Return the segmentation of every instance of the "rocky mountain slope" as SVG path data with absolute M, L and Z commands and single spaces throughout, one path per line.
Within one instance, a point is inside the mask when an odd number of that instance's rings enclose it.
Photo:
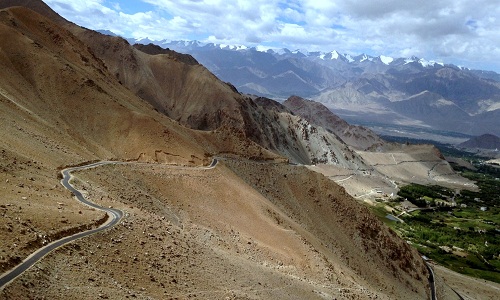
M 307 100 L 297 96 L 292 96 L 282 104 L 296 114 L 301 116 L 316 126 L 322 127 L 338 136 L 340 139 L 353 148 L 361 150 L 374 149 L 384 144 L 384 141 L 372 131 L 364 127 L 351 125 L 331 112 L 326 106 L 318 102 Z
M 11 299 L 30 298 L 72 299 L 137 297 L 161 299 L 165 298 L 304 299 L 337 298 L 426 299 L 429 295 L 428 273 L 419 254 L 386 227 L 334 182 L 301 166 L 290 166 L 285 160 L 309 163 L 316 159 L 348 168 L 361 167 L 364 162 L 334 135 L 288 112 L 269 109 L 238 93 L 189 57 L 162 50 L 134 48 L 121 38 L 104 36 L 69 23 L 55 14 L 39 0 L 0 2 L 0 141 L 0 189 L 2 193 L 0 200 L 0 269 L 5 271 L 48 242 L 106 221 L 104 213 L 78 204 L 59 183 L 58 171 L 64 166 L 81 164 L 89 161 L 113 159 L 129 163 L 95 168 L 80 172 L 72 180 L 84 196 L 107 207 L 111 206 L 125 211 L 125 218 L 114 228 L 61 247 L 0 291 L 0 297 Z M 215 169 L 202 168 L 214 154 L 226 157 Z M 438 292 L 454 296 L 444 284 Z M 8 3 L 26 6 L 3 9 Z
M 414 57 L 407 58 L 375 57 L 366 55 L 352 56 L 334 51 L 327 53 L 300 51 L 291 51 L 286 49 L 261 51 L 255 48 L 235 47 L 224 45 L 208 44 L 204 45 L 197 42 L 134 40 L 130 41 L 140 43 L 155 43 L 164 47 L 190 54 L 220 78 L 230 82 L 243 92 L 272 98 L 285 99 L 292 95 L 310 98 L 322 103 L 342 116 L 350 116 L 350 120 L 357 122 L 371 122 L 383 124 L 402 124 L 477 135 L 490 132 L 498 135 L 498 122 L 500 110 L 500 88 L 499 75 L 493 72 L 477 71 Z M 435 103 L 436 97 L 443 100 L 439 103 Z M 425 115 L 424 111 L 433 111 Z
M 203 66 L 190 56 L 159 48 L 153 45 L 132 47 L 122 38 L 109 36 L 84 29 L 66 22 L 65 27 L 87 44 L 96 56 L 103 61 L 109 71 L 122 84 L 138 96 L 151 104 L 157 111 L 166 115 L 183 125 L 198 130 L 217 130 L 216 135 L 221 139 L 231 136 L 244 141 L 248 139 L 262 146 L 268 150 L 277 152 L 298 163 L 310 163 L 314 161 L 329 163 L 340 162 L 331 156 L 327 157 L 307 145 L 308 141 L 302 140 L 305 135 L 299 131 L 297 136 L 287 136 L 294 133 L 291 127 L 307 128 L 307 124 L 291 124 L 298 122 L 288 118 L 286 122 L 276 123 L 273 116 L 261 109 L 248 97 L 242 95 L 232 86 L 219 80 Z M 350 149 L 345 148 L 337 152 L 338 157 L 352 157 Z M 322 149 L 328 148 L 323 139 L 319 136 L 313 144 Z M 229 144 L 225 152 L 234 152 Z M 350 167 L 353 163 L 346 163 L 345 167 Z M 331 141 L 337 137 L 328 137 Z M 341 163 L 348 161 L 342 158 Z M 341 151 L 347 151 L 347 156 Z

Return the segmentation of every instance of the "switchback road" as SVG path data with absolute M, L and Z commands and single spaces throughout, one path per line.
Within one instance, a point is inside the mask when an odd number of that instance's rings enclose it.
M 103 224 L 100 227 L 62 238 L 51 243 L 39 249 L 26 258 L 23 262 L 0 276 L 0 289 L 3 288 L 35 264 L 52 251 L 73 241 L 108 229 L 119 223 L 124 213 L 118 209 L 102 207 L 84 198 L 81 192 L 71 185 L 70 181 L 72 177 L 72 172 L 85 169 L 111 164 L 129 164 L 124 162 L 102 161 L 82 166 L 67 168 L 61 171 L 63 178 L 60 183 L 67 189 L 72 192 L 78 201 L 93 208 L 106 212 L 110 218 Z M 217 159 L 213 159 L 212 163 L 204 169 L 213 169 L 219 161 Z
M 68 168 L 61 171 L 63 178 L 61 182 L 62 185 L 73 193 L 76 199 L 84 204 L 107 213 L 110 219 L 99 227 L 59 239 L 39 249 L 26 258 L 23 262 L 0 276 L 0 289 L 1 289 L 31 267 L 49 253 L 54 250 L 73 241 L 110 228 L 117 224 L 123 216 L 123 212 L 121 210 L 110 208 L 104 208 L 84 198 L 80 191 L 76 189 L 71 185 L 70 180 L 72 177 L 71 172 L 104 165 L 118 163 L 116 162 L 108 162 L 104 161 L 83 166 Z

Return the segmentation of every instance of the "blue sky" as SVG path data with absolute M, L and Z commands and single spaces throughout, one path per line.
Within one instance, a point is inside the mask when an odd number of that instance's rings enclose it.
M 260 46 L 329 52 L 333 50 L 354 55 L 364 53 L 375 56 L 409 57 L 414 55 L 423 58 L 473 68 L 500 71 L 500 6 L 497 0 L 421 0 L 417 1 L 395 0 L 349 0 L 337 1 L 315 0 L 168 0 L 43 0 L 53 9 L 67 19 L 90 29 L 107 29 L 125 37 L 176 40 L 195 40 L 235 45 Z

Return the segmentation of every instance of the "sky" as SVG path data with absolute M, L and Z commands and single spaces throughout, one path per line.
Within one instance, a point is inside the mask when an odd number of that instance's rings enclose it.
M 194 40 L 232 45 L 261 46 L 268 48 L 282 48 L 329 52 L 333 50 L 353 55 L 366 54 L 374 56 L 409 57 L 413 56 L 475 69 L 490 70 L 500 73 L 500 6 L 498 0 L 343 0 L 336 1 L 316 0 L 134 0 L 43 0 L 53 9 L 67 19 L 79 25 L 96 30 L 105 29 L 127 38 L 148 38 L 154 40 Z

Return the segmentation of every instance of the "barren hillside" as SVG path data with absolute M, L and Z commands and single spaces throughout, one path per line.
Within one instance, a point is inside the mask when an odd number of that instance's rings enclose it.
M 313 124 L 324 128 L 335 134 L 347 144 L 356 149 L 362 150 L 375 149 L 383 145 L 384 141 L 371 130 L 360 126 L 351 125 L 333 113 L 325 106 L 321 103 L 307 100 L 297 96 L 292 96 L 285 101 L 283 105 L 298 115 L 304 118 Z
M 112 40 L 62 21 L 39 1 L 17 1 L 50 16 L 52 20 L 21 6 L 0 10 L 0 167 L 0 235 L 0 272 L 6 271 L 37 249 L 53 240 L 104 223 L 107 217 L 104 213 L 80 204 L 60 185 L 58 172 L 62 167 L 97 160 L 130 161 L 126 164 L 104 166 L 77 172 L 73 182 L 85 197 L 106 207 L 122 209 L 126 215 L 118 226 L 59 248 L 0 291 L 0 297 L 9 299 L 30 298 L 72 299 L 137 297 L 141 298 L 268 299 L 426 299 L 429 295 L 428 274 L 419 255 L 332 181 L 303 167 L 287 165 L 285 154 L 298 161 L 312 161 L 314 157 L 336 158 L 339 165 L 355 167 L 364 163 L 357 156 L 345 157 L 349 148 L 321 148 L 335 143 L 323 131 L 290 114 L 272 113 L 232 90 L 201 66 L 184 62 L 168 54 L 151 55 L 137 50 L 118 38 Z M 231 157 L 212 169 L 202 168 L 214 155 Z M 165 112 L 145 95 L 156 94 Z M 203 112 L 212 104 L 211 111 L 203 118 Z
M 101 61 L 97 60 L 78 39 L 49 20 L 24 8 L 16 8 L 1 12 L 0 35 L 0 101 L 2 122 L 0 126 L 2 181 L 2 228 L 7 228 L 7 236 L 2 244 L 1 265 L 4 270 L 42 244 L 62 234 L 102 221 L 103 214 L 82 207 L 72 200 L 60 185 L 56 172 L 61 166 L 81 163 L 89 160 L 119 158 L 124 160 L 137 159 L 144 161 L 173 162 L 198 165 L 207 162 L 202 147 L 192 142 L 193 133 L 154 111 L 151 106 L 138 99 L 108 74 Z M 61 214 L 63 208 L 72 213 L 71 217 Z

